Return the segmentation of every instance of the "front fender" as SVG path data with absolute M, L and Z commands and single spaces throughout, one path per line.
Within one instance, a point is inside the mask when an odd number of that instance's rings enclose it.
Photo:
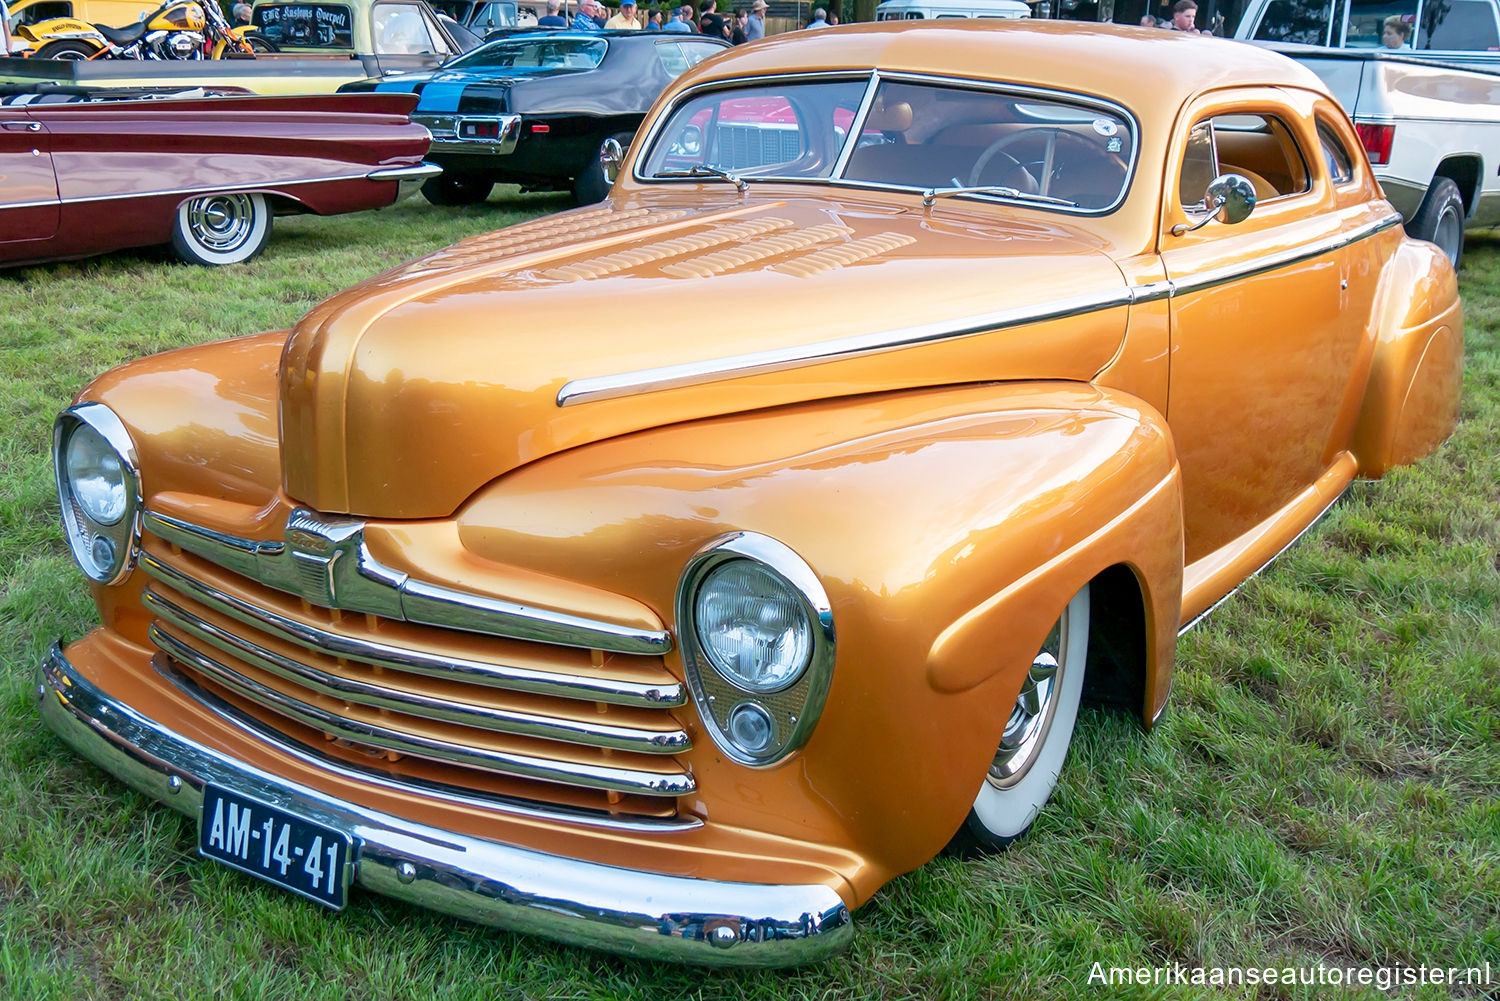
M 848 877 L 862 900 L 893 874 L 919 866 L 943 847 L 971 804 L 1031 658 L 1069 597 L 1102 570 L 1124 563 L 1140 582 L 1148 615 L 1148 716 L 1160 704 L 1180 610 L 1182 533 L 1175 457 L 1162 415 L 1124 394 L 1076 383 L 986 385 L 865 396 L 712 419 L 631 434 L 557 454 L 516 470 L 479 492 L 456 516 L 465 552 L 637 597 L 673 626 L 675 592 L 683 566 L 702 543 L 733 530 L 760 532 L 787 544 L 814 569 L 830 596 L 838 641 L 832 684 L 820 722 L 802 751 L 769 770 L 749 769 L 722 756 L 695 719 L 685 719 L 695 742 L 688 761 L 702 791 L 685 807 L 718 824 L 847 848 L 866 864 Z M 667 665 L 680 675 L 683 667 L 674 652 Z

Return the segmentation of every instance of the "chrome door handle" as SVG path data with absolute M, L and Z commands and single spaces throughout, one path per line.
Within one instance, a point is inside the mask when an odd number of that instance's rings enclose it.
M 4 121 L 0 123 L 0 129 L 7 131 L 20 131 L 37 132 L 41 131 L 41 127 L 40 123 L 33 121 Z

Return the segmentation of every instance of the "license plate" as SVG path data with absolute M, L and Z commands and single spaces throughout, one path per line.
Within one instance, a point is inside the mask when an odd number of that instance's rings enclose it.
M 235 792 L 209 785 L 205 787 L 199 834 L 199 853 L 336 910 L 345 907 L 350 876 L 353 838 L 347 833 L 244 796 Z

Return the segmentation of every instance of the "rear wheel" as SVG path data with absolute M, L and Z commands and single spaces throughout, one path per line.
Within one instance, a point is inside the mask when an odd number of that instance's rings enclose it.
M 459 206 L 481 203 L 487 199 L 494 185 L 493 180 L 480 176 L 446 172 L 424 183 L 420 191 L 429 203 L 438 206 Z
M 953 853 L 1002 850 L 1026 832 L 1055 789 L 1071 740 L 1081 699 L 1089 636 L 1090 594 L 1087 585 L 1073 597 L 1052 628 L 1036 656 L 1011 711 L 990 768 L 963 825 L 948 846 Z
M 612 136 L 601 139 L 588 159 L 583 165 L 573 184 L 573 195 L 580 204 L 592 204 L 603 200 L 608 194 L 612 186 L 611 182 L 606 178 L 599 162 L 604 143 L 611 138 L 618 142 L 622 150 L 627 150 L 635 133 L 618 133 Z
M 1456 183 L 1449 178 L 1440 177 L 1433 183 L 1407 229 L 1410 236 L 1437 244 L 1457 269 L 1461 260 L 1463 249 L 1466 212 L 1461 193 Z
M 214 266 L 242 263 L 255 257 L 263 250 L 270 235 L 272 213 L 264 196 L 258 193 L 222 193 L 190 199 L 180 205 L 174 222 L 171 243 L 180 258 L 189 263 Z
M 46 43 L 36 51 L 36 58 L 70 60 L 86 60 L 92 57 L 98 49 L 84 42 L 72 40 L 57 40 Z

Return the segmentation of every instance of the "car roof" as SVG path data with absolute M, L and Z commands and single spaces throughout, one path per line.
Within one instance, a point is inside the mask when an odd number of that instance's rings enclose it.
M 691 82 L 750 75 L 873 68 L 891 72 L 922 73 L 1026 84 L 1098 95 L 1132 108 L 1178 108 L 1194 94 L 1228 85 L 1292 86 L 1327 94 L 1326 88 L 1314 73 L 1282 55 L 1245 43 L 1159 29 L 1066 21 L 965 19 L 956 21 L 855 24 L 817 32 L 789 32 L 735 50 L 734 57 L 707 62 L 691 75 Z

